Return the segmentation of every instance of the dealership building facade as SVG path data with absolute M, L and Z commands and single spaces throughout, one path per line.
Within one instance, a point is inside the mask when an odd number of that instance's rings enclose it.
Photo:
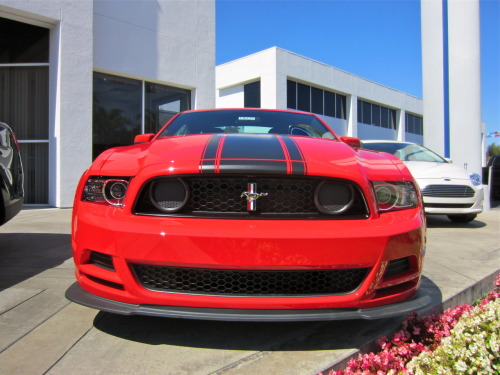
M 258 107 L 278 109 L 290 109 L 315 113 L 323 118 L 338 134 L 367 139 L 383 139 L 415 142 L 421 144 L 423 140 L 422 100 L 412 96 L 330 66 L 279 48 L 274 47 L 216 67 L 216 105 L 221 108 Z
M 109 147 L 131 144 L 135 135 L 146 132 L 154 132 L 171 117 L 182 110 L 221 107 L 252 107 L 301 110 L 318 114 L 339 134 L 366 139 L 384 139 L 416 142 L 422 144 L 434 130 L 424 126 L 423 103 L 421 99 L 282 49 L 274 47 L 216 67 L 215 62 L 215 0 L 176 1 L 102 0 L 85 1 L 31 0 L 0 0 L 0 120 L 12 126 L 21 142 L 25 170 L 26 204 L 71 207 L 78 178 L 97 155 Z

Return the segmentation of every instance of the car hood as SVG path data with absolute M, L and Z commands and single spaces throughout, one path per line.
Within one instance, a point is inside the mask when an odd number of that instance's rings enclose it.
M 469 173 L 463 169 L 451 163 L 428 162 L 414 161 L 405 161 L 405 163 L 413 175 L 417 179 L 454 179 L 465 180 L 470 181 Z
M 400 179 L 412 179 L 403 163 L 394 157 L 384 154 L 355 149 L 341 141 L 308 137 L 267 134 L 260 135 L 224 134 L 202 134 L 196 135 L 165 137 L 143 144 L 112 149 L 100 155 L 92 167 L 99 175 L 132 176 L 142 171 L 150 176 L 173 174 L 213 173 L 217 174 L 232 173 L 238 174 L 260 173 L 292 175 L 329 176 L 349 179 L 357 181 L 376 180 L 383 178 Z

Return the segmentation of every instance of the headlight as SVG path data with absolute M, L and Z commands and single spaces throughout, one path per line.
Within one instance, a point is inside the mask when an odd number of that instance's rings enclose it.
M 109 204 L 113 206 L 123 207 L 123 205 L 129 182 L 126 179 L 110 177 L 90 177 L 87 181 L 84 187 L 82 197 L 82 201 L 105 204 Z
M 482 184 L 482 180 L 480 175 L 476 173 L 474 173 L 469 176 L 470 178 L 471 183 L 475 186 L 481 185 Z
M 403 209 L 414 208 L 418 206 L 418 197 L 417 192 L 414 186 L 411 182 L 403 181 L 372 181 L 379 211 L 384 212 Z
M 151 183 L 150 190 L 150 198 L 153 205 L 159 210 L 165 213 L 173 213 L 182 209 L 188 200 L 189 196 L 189 191 L 185 182 L 180 179 L 170 179 L 168 180 L 158 180 Z

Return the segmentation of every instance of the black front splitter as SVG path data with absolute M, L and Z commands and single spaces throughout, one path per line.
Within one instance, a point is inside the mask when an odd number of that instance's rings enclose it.
M 231 321 L 249 321 L 272 322 L 348 320 L 355 319 L 373 320 L 399 316 L 425 309 L 431 304 L 431 297 L 420 292 L 412 298 L 402 302 L 384 306 L 362 309 L 321 309 L 299 310 L 295 309 L 285 310 L 224 309 L 150 305 L 136 305 L 111 300 L 96 296 L 83 290 L 76 281 L 66 292 L 66 298 L 79 304 L 107 312 L 125 315 L 141 315 L 162 317 L 204 320 Z

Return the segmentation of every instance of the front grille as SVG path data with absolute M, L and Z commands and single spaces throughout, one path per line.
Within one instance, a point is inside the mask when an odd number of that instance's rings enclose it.
M 361 284 L 368 272 L 368 268 L 326 270 L 234 270 L 185 268 L 138 264 L 132 264 L 132 268 L 136 277 L 143 287 L 150 290 L 166 292 L 211 295 L 240 296 L 303 296 L 341 294 L 349 293 L 355 291 Z
M 472 204 L 452 204 L 430 203 L 426 203 L 425 202 L 424 207 L 429 208 L 470 208 L 474 205 Z
M 467 198 L 474 197 L 475 193 L 473 189 L 469 186 L 463 185 L 427 185 L 422 191 L 423 196 L 431 197 L 454 198 Z
M 152 184 L 163 179 L 158 179 L 151 181 L 144 186 L 134 208 L 134 213 L 149 215 L 181 215 L 211 217 L 226 216 L 263 216 L 268 215 L 289 216 L 289 218 L 298 218 L 320 216 L 324 218 L 350 217 L 355 218 L 367 218 L 368 212 L 363 198 L 358 188 L 353 188 L 354 202 L 347 210 L 339 215 L 324 215 L 320 214 L 315 204 L 314 198 L 316 189 L 322 181 L 337 183 L 341 186 L 355 186 L 348 182 L 339 180 L 303 179 L 248 177 L 218 177 L 184 177 L 182 180 L 189 192 L 189 197 L 184 207 L 180 210 L 174 213 L 158 210 L 158 204 L 154 204 L 151 200 L 150 188 Z M 267 193 L 267 196 L 259 197 L 256 202 L 256 212 L 249 212 L 246 199 L 241 194 L 247 191 L 249 183 L 256 183 L 257 193 Z

